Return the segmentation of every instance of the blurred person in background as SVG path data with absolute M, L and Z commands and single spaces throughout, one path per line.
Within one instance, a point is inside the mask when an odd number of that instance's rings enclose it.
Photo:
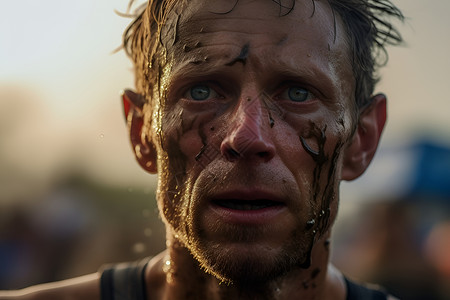
M 137 161 L 148 173 L 158 173 L 157 202 L 167 230 L 167 249 L 157 256 L 135 263 L 106 266 L 97 273 L 65 281 L 0 293 L 0 299 L 387 299 L 392 297 L 382 290 L 354 283 L 329 263 L 331 229 L 337 214 L 340 181 L 356 179 L 367 169 L 373 157 L 386 121 L 386 96 L 374 93 L 377 69 L 383 62 L 386 44 L 397 44 L 403 39 L 390 22 L 390 18 L 403 19 L 402 13 L 388 0 L 223 1 L 168 1 L 150 1 L 124 34 L 124 47 L 135 64 L 136 91 L 126 90 L 122 97 L 132 145 Z

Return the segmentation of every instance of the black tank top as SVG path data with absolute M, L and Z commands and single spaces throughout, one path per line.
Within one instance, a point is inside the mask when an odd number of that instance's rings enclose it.
M 145 281 L 145 269 L 149 260 L 145 259 L 146 260 L 132 263 L 124 263 L 116 265 L 107 266 L 103 269 L 101 277 L 101 300 L 147 300 Z M 346 300 L 385 300 L 389 296 L 385 292 L 369 288 L 355 283 L 345 278 L 347 289 L 347 296 Z
M 148 258 L 141 261 L 130 263 L 123 263 L 115 265 L 105 266 L 102 272 L 101 279 L 101 300 L 147 300 L 145 281 L 145 269 L 149 260 Z

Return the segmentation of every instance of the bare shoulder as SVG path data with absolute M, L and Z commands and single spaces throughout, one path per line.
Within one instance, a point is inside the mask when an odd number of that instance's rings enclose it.
M 38 285 L 15 291 L 0 291 L 0 300 L 69 300 L 76 300 L 80 299 L 85 300 L 100 300 L 100 274 L 96 273 L 62 281 Z

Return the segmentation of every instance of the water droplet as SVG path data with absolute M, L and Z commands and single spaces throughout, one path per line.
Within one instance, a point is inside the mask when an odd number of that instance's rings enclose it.
M 144 230 L 144 234 L 147 238 L 148 237 L 152 236 L 153 232 L 151 228 L 147 228 Z
M 163 269 L 163 270 L 166 274 L 170 274 L 169 273 L 171 269 L 171 261 L 169 257 L 168 256 L 164 262 Z M 168 278 L 168 280 L 170 279 L 174 279 L 172 278 Z
M 146 247 L 144 243 L 140 242 L 134 244 L 132 249 L 133 253 L 139 254 L 143 253 L 146 249 Z
M 99 135 L 100 138 L 104 138 L 104 134 L 103 133 Z
M 307 221 L 306 226 L 307 229 L 309 229 L 313 227 L 315 223 L 315 219 L 310 219 L 312 220 Z

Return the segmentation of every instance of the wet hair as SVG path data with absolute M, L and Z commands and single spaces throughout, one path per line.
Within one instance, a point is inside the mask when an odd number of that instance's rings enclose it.
M 185 2 L 178 0 L 148 0 L 147 4 L 139 6 L 134 13 L 129 16 L 134 16 L 134 19 L 126 29 L 123 35 L 123 47 L 126 53 L 131 59 L 134 65 L 135 83 L 138 93 L 143 94 L 148 101 L 153 95 L 153 88 L 159 86 L 159 80 L 162 74 L 163 63 L 160 51 L 161 45 L 161 31 L 167 19 L 168 15 L 177 2 Z M 128 10 L 131 8 L 135 0 L 130 0 Z
M 335 14 L 339 15 L 347 32 L 347 36 L 349 45 L 353 71 L 356 83 L 355 92 L 355 99 L 357 107 L 361 110 L 370 105 L 371 95 L 373 94 L 376 83 L 379 81 L 378 68 L 384 66 L 388 60 L 386 45 L 397 45 L 403 42 L 402 36 L 390 20 L 395 19 L 403 21 L 404 17 L 401 11 L 388 0 L 328 0 Z
M 346 30 L 354 77 L 356 82 L 355 93 L 355 102 L 360 111 L 370 104 L 370 100 L 376 84 L 379 80 L 378 69 L 387 63 L 388 57 L 386 49 L 386 45 L 397 45 L 402 43 L 402 36 L 393 24 L 391 20 L 403 21 L 404 17 L 401 11 L 389 0 L 327 0 L 332 9 L 334 16 L 339 16 Z M 134 21 L 129 26 L 123 34 L 123 46 L 126 52 L 132 60 L 135 68 L 136 88 L 149 99 L 150 94 L 159 84 L 159 79 L 162 74 L 161 48 L 161 30 L 171 9 L 176 5 L 188 1 L 166 0 L 149 0 L 148 4 L 142 7 Z M 282 4 L 281 0 L 270 0 L 280 4 L 280 17 L 289 14 L 294 8 L 295 0 L 292 0 L 290 7 Z M 239 0 L 235 1 L 233 8 L 237 5 Z M 315 0 L 311 0 L 315 8 Z

